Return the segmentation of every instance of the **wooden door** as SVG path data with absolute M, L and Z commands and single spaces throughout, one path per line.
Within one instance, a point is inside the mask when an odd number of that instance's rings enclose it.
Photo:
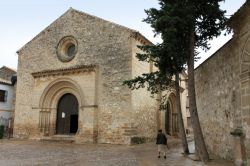
M 57 113 L 56 132 L 58 134 L 73 134 L 77 132 L 78 126 L 78 103 L 77 99 L 73 94 L 67 93 L 61 97 L 58 103 Z

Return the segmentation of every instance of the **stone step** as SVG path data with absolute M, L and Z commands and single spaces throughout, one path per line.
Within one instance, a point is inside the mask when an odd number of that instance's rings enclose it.
M 75 136 L 69 135 L 56 135 L 48 137 L 43 137 L 41 140 L 41 141 L 46 142 L 51 142 L 66 143 L 74 143 L 75 141 Z

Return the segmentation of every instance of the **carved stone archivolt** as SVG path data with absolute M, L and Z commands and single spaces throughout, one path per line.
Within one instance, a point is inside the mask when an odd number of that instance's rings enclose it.
M 59 78 L 49 84 L 45 89 L 40 99 L 39 107 L 41 110 L 40 109 L 39 122 L 39 126 L 40 130 L 44 132 L 44 135 L 51 135 L 55 134 L 55 130 L 56 116 L 57 106 L 58 102 L 63 95 L 69 93 L 74 95 L 77 99 L 79 104 L 79 109 L 83 104 L 84 106 L 84 96 L 82 91 L 79 85 L 74 81 L 68 78 Z
M 77 99 L 79 103 L 79 106 L 82 106 L 84 102 L 83 100 L 84 98 L 83 92 L 81 90 L 80 86 L 74 81 L 68 78 L 61 78 L 52 82 L 47 86 L 42 95 L 40 101 L 40 105 L 39 103 L 40 108 L 56 108 L 58 101 L 65 93 L 70 93 L 76 96 Z

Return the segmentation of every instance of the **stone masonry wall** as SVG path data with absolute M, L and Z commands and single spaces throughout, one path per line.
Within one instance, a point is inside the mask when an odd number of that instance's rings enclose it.
M 32 133 L 27 133 L 23 128 L 30 126 L 37 127 L 37 123 L 34 119 L 38 118 L 38 114 L 33 110 L 31 104 L 34 99 L 33 89 L 34 87 L 34 79 L 31 73 L 46 70 L 56 70 L 62 68 L 68 68 L 80 65 L 95 65 L 98 67 L 97 80 L 96 104 L 98 105 L 98 132 L 98 143 L 129 143 L 130 139 L 126 137 L 126 129 L 122 129 L 131 126 L 131 115 L 129 111 L 131 108 L 131 104 L 130 92 L 127 87 L 122 85 L 124 80 L 131 78 L 131 43 L 129 39 L 131 34 L 130 30 L 120 26 L 86 14 L 71 9 L 62 16 L 38 35 L 35 38 L 19 51 L 16 107 L 15 126 L 14 133 L 16 137 L 32 137 Z M 74 59 L 70 62 L 64 63 L 57 58 L 56 49 L 58 42 L 65 36 L 74 36 L 78 42 L 78 51 Z M 81 84 L 80 80 L 78 83 Z
M 181 78 L 180 86 L 182 89 L 183 90 L 180 95 L 181 101 L 182 117 L 183 117 L 184 127 L 186 130 L 189 126 L 187 124 L 187 118 L 190 117 L 189 111 L 188 108 L 190 106 L 186 105 L 188 104 L 187 101 L 188 92 L 187 85 L 187 81 L 186 83 L 187 79 L 186 76 L 185 76 L 182 74 L 180 74 L 180 80 Z
M 134 126 L 136 127 L 137 131 L 137 137 L 141 138 L 145 138 L 151 140 L 156 137 L 157 129 L 157 121 L 156 114 L 158 110 L 157 103 L 156 98 L 157 100 L 157 95 L 155 95 L 152 99 L 150 92 L 148 92 L 146 88 L 140 88 L 140 89 L 132 91 L 132 106 L 134 117 Z M 151 64 L 144 62 L 139 61 L 136 57 L 136 53 L 140 53 L 142 52 L 137 46 L 137 45 L 141 45 L 141 43 L 133 39 L 132 40 L 132 47 L 133 45 L 132 52 L 132 78 L 134 78 L 137 76 L 141 75 L 142 73 L 146 73 L 151 72 L 152 68 Z
M 234 159 L 236 165 L 240 165 L 244 162 L 247 166 L 250 161 L 250 112 L 249 114 L 250 106 L 250 95 L 249 91 L 250 87 L 250 62 L 250 16 L 250 6 L 248 0 L 234 15 L 230 20 L 230 25 L 233 29 L 234 34 L 232 39 L 204 63 L 197 68 L 195 72 L 197 100 L 197 105 L 201 123 L 205 138 L 207 144 L 210 152 L 227 159 Z
M 239 40 L 241 52 L 240 53 L 241 60 L 240 61 L 240 65 L 241 69 L 240 73 L 241 95 L 241 123 L 242 123 L 239 129 L 243 132 L 242 136 L 240 137 L 235 138 L 235 142 L 239 145 L 235 148 L 238 155 L 235 156 L 235 163 L 239 165 L 242 161 L 247 165 L 249 165 L 250 163 L 250 5 L 249 1 L 246 1 L 246 2 L 235 15 L 232 24 L 235 33 L 233 37 Z
M 195 71 L 195 79 L 196 93 L 197 107 L 201 125 L 203 132 L 206 144 L 208 146 L 209 152 L 224 158 L 233 159 L 233 138 L 230 132 L 239 125 L 240 113 L 240 85 L 239 81 L 240 65 L 239 66 L 241 46 L 240 48 L 241 43 L 233 39 L 225 45 L 211 57 L 197 68 Z

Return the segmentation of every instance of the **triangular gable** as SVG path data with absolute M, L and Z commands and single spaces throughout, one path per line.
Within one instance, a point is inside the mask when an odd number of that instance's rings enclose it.
M 72 8 L 71 8 L 68 10 L 53 22 L 47 27 L 43 30 L 30 41 L 27 43 L 21 48 L 17 51 L 18 54 L 28 45 L 37 38 L 43 34 L 54 24 L 59 21 L 64 16 L 68 14 L 75 13 L 81 15 L 88 16 L 93 18 L 98 19 L 102 21 L 110 23 L 119 28 L 121 28 L 125 30 L 130 32 L 131 33 L 131 37 L 136 38 L 134 39 L 138 40 L 144 44 L 154 44 L 150 41 L 140 33 L 137 31 L 127 27 L 114 23 L 110 21 L 105 20 L 101 18 L 91 15 L 81 11 L 76 10 Z

